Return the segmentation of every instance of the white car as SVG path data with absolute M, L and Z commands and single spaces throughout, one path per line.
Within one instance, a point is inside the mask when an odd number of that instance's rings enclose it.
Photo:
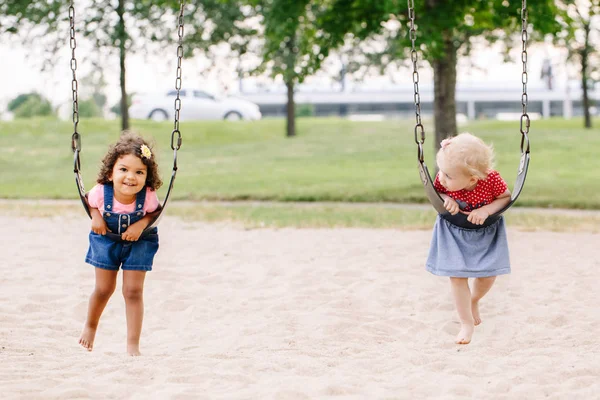
M 244 99 L 233 97 L 219 97 L 200 90 L 181 89 L 180 94 L 181 103 L 180 120 L 228 120 L 232 121 L 245 120 L 259 120 L 262 116 L 258 105 Z M 150 119 L 156 121 L 172 120 L 174 115 L 176 91 L 172 90 L 164 94 L 133 95 L 132 104 L 129 109 L 130 117 L 138 119 Z

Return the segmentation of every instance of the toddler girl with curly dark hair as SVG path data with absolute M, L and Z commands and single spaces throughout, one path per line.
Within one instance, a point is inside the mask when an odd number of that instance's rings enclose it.
M 146 272 L 152 270 L 153 260 L 159 246 L 157 227 L 144 232 L 158 212 L 160 207 L 156 191 L 162 184 L 158 171 L 156 160 L 149 144 L 141 136 L 131 133 L 125 133 L 109 150 L 102 160 L 102 165 L 95 185 L 87 195 L 93 224 L 89 236 L 89 247 L 85 261 L 95 267 L 95 288 L 90 298 L 87 317 L 79 342 L 88 351 L 92 350 L 98 323 L 104 309 L 116 286 L 116 281 L 119 268 L 123 269 L 123 294 L 126 304 L 127 334 L 127 352 L 133 356 L 140 355 L 139 344 L 143 318 L 143 286 Z

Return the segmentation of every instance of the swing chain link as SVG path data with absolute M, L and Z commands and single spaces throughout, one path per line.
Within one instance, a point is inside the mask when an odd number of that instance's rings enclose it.
M 70 66 L 72 73 L 72 83 L 71 88 L 72 92 L 73 108 L 72 120 L 74 125 L 74 132 L 72 136 L 72 151 L 81 151 L 81 139 L 80 135 L 77 131 L 79 121 L 78 98 L 78 82 L 76 77 L 77 63 L 75 55 L 76 46 L 75 29 L 75 11 L 73 3 L 73 0 L 71 0 L 69 10 L 70 32 L 70 43 L 71 55 Z
M 420 114 L 421 110 L 419 88 L 419 76 L 417 66 L 416 34 L 415 21 L 414 0 L 407 0 L 408 6 L 408 16 L 410 23 L 409 37 L 411 41 L 411 61 L 413 65 L 413 74 L 414 96 L 416 123 L 414 131 L 415 141 L 418 146 L 418 158 L 421 163 L 424 159 L 423 146 L 425 139 L 425 133 Z M 522 115 L 520 119 L 520 132 L 522 133 L 521 146 L 521 152 L 529 153 L 530 147 L 528 135 L 530 126 L 530 118 L 527 112 L 528 97 L 527 90 L 528 77 L 527 68 L 527 61 L 528 55 L 527 51 L 528 31 L 528 21 L 527 0 L 522 0 L 521 17 L 522 27 L 521 34 L 522 46 L 521 59 L 523 67 L 522 74 L 522 80 L 523 90 L 521 99 L 522 107 Z
M 418 58 L 416 47 L 416 34 L 415 21 L 414 0 L 407 0 L 408 4 L 408 16 L 410 23 L 409 37 L 412 44 L 411 53 L 411 60 L 413 67 L 413 71 L 412 76 L 414 88 L 414 98 L 416 123 L 414 133 L 415 141 L 418 147 L 418 160 L 423 163 L 424 159 L 424 152 L 423 145 L 425 141 L 425 133 L 421 118 L 421 104 L 419 90 L 419 75 L 417 66 Z
M 530 147 L 528 135 L 530 126 L 530 118 L 527 112 L 528 97 L 527 90 L 528 77 L 527 68 L 527 52 L 528 30 L 527 32 L 528 22 L 527 0 L 522 0 L 521 17 L 522 26 L 521 35 L 522 46 L 521 59 L 523 68 L 522 73 L 522 81 L 523 89 L 521 101 L 522 105 L 522 115 L 520 119 L 520 131 L 522 135 L 521 142 L 521 153 L 529 153 Z
M 182 142 L 181 133 L 179 129 L 179 122 L 181 105 L 180 92 L 182 84 L 182 69 L 181 71 L 183 52 L 184 17 L 183 15 L 184 5 L 184 0 L 180 0 L 180 8 L 178 18 L 178 36 L 177 59 L 177 64 L 175 88 L 177 92 L 174 104 L 174 108 L 175 112 L 174 117 L 174 129 L 171 138 L 171 147 L 175 152 L 180 149 Z M 174 140 L 176 136 L 178 140 Z

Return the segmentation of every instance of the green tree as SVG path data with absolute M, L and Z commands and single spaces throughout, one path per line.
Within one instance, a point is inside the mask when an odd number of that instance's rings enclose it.
M 33 92 L 34 93 L 22 94 L 20 95 L 8 103 L 8 110 L 12 112 L 16 118 L 30 118 L 36 116 L 49 116 L 54 115 L 54 111 L 49 100 L 37 93 Z
M 93 43 L 97 59 L 101 60 L 116 53 L 119 57 L 121 98 L 120 103 L 120 113 L 124 130 L 129 128 L 129 121 L 126 82 L 126 55 L 139 52 L 145 54 L 152 53 L 164 55 L 166 50 L 177 40 L 177 30 L 176 21 L 180 4 L 180 0 L 160 0 L 154 1 L 118 0 L 104 1 L 94 0 L 89 2 L 77 2 L 76 19 L 77 39 L 85 38 Z M 238 23 L 247 17 L 243 14 L 252 8 L 248 6 L 244 7 L 240 1 L 226 0 L 206 0 L 201 2 L 185 1 L 185 11 L 184 56 L 191 56 L 196 51 L 210 52 L 216 43 L 228 42 L 232 49 L 240 54 L 244 54 L 246 41 L 236 39 L 248 37 L 253 30 Z M 46 50 L 43 65 L 47 66 L 51 64 L 57 52 L 64 44 L 69 22 L 68 15 L 69 2 L 62 0 L 6 0 L 0 4 L 0 33 L 19 34 L 19 38 L 26 43 L 43 43 Z M 176 54 L 173 48 L 172 55 L 175 60 Z
M 177 1 L 163 2 L 159 5 L 155 2 L 126 0 L 94 1 L 84 4 L 78 2 L 75 17 L 77 39 L 86 38 L 92 42 L 96 50 L 96 57 L 100 58 L 117 53 L 120 61 L 120 77 L 122 129 L 129 129 L 129 117 L 127 108 L 126 71 L 126 54 L 147 51 L 153 43 L 164 45 L 170 41 L 170 36 L 176 29 L 173 23 L 173 18 L 165 18 L 166 13 L 175 14 L 172 10 L 178 3 Z M 64 33 L 68 32 L 69 14 L 69 2 L 62 0 L 6 0 L 0 7 L 0 14 L 4 16 L 0 28 L 0 32 L 25 34 L 20 38 L 27 43 L 44 43 L 46 51 L 43 63 L 45 67 L 51 64 L 57 52 L 65 43 Z
M 257 70 L 256 55 L 262 51 L 263 41 L 258 32 L 260 25 L 258 21 L 260 17 L 253 6 L 248 0 L 204 0 L 188 6 L 185 11 L 195 22 L 193 26 L 186 28 L 184 44 L 186 57 L 200 55 L 210 61 L 209 67 L 197 72 L 201 74 L 223 68 L 223 65 L 234 66 L 241 86 L 242 78 Z
M 319 26 L 319 22 L 323 17 L 323 13 L 326 9 L 323 1 L 309 0 L 254 0 L 250 2 L 262 16 L 262 22 L 264 29 L 264 44 L 261 52 L 262 56 L 262 63 L 258 71 L 267 71 L 273 78 L 282 77 L 287 89 L 287 118 L 286 137 L 292 137 L 296 135 L 295 120 L 295 108 L 294 93 L 296 86 L 304 81 L 306 77 L 314 74 L 320 69 L 322 62 L 329 56 L 330 42 L 325 36 Z
M 434 113 L 435 147 L 446 135 L 457 134 L 455 99 L 458 57 L 469 55 L 473 44 L 479 38 L 492 43 L 502 40 L 508 50 L 513 44 L 515 36 L 521 38 L 521 1 L 497 1 L 462 0 L 414 0 L 417 30 L 416 42 L 420 58 L 432 65 L 434 76 Z M 375 47 L 369 51 L 368 60 L 383 69 L 392 64 L 402 64 L 410 60 L 411 41 L 409 34 L 409 23 L 407 3 L 393 0 L 331 0 L 323 3 L 328 9 L 320 25 L 328 35 L 332 47 L 340 48 L 348 41 L 377 38 L 377 42 L 385 44 L 379 49 Z M 553 0 L 528 0 L 529 22 L 535 32 L 543 33 L 557 33 L 561 28 L 555 20 L 557 10 Z M 528 38 L 535 39 L 533 34 Z
M 121 116 L 122 106 L 121 108 L 121 103 L 119 100 L 119 102 L 113 105 L 109 110 L 118 116 Z M 128 98 L 127 103 L 128 107 L 131 106 L 133 97 L 136 94 L 134 93 L 128 93 Z
M 102 109 L 98 106 L 96 102 L 93 98 L 90 98 L 85 100 L 81 100 L 78 102 L 79 108 L 79 117 L 83 118 L 102 117 Z
M 37 97 L 41 97 L 40 95 L 34 92 L 32 93 L 20 94 L 15 98 L 8 103 L 7 109 L 12 112 L 18 108 L 24 103 L 31 97 L 33 96 Z
M 584 114 L 584 125 L 587 129 L 592 127 L 592 122 L 590 110 L 591 102 L 589 95 L 589 89 L 595 82 L 600 81 L 600 52 L 598 48 L 600 44 L 600 0 L 559 0 L 557 3 L 561 12 L 559 20 L 563 29 L 556 42 L 568 49 L 569 59 L 579 63 L 582 92 L 582 102 Z

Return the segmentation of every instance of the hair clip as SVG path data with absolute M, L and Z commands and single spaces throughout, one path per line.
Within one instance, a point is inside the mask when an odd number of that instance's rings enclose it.
M 446 139 L 442 140 L 440 144 L 442 149 L 443 149 L 449 145 L 451 141 L 451 139 Z
M 147 159 L 149 159 L 152 157 L 152 153 L 148 146 L 144 144 L 142 144 L 140 148 L 141 154 L 141 156 Z

